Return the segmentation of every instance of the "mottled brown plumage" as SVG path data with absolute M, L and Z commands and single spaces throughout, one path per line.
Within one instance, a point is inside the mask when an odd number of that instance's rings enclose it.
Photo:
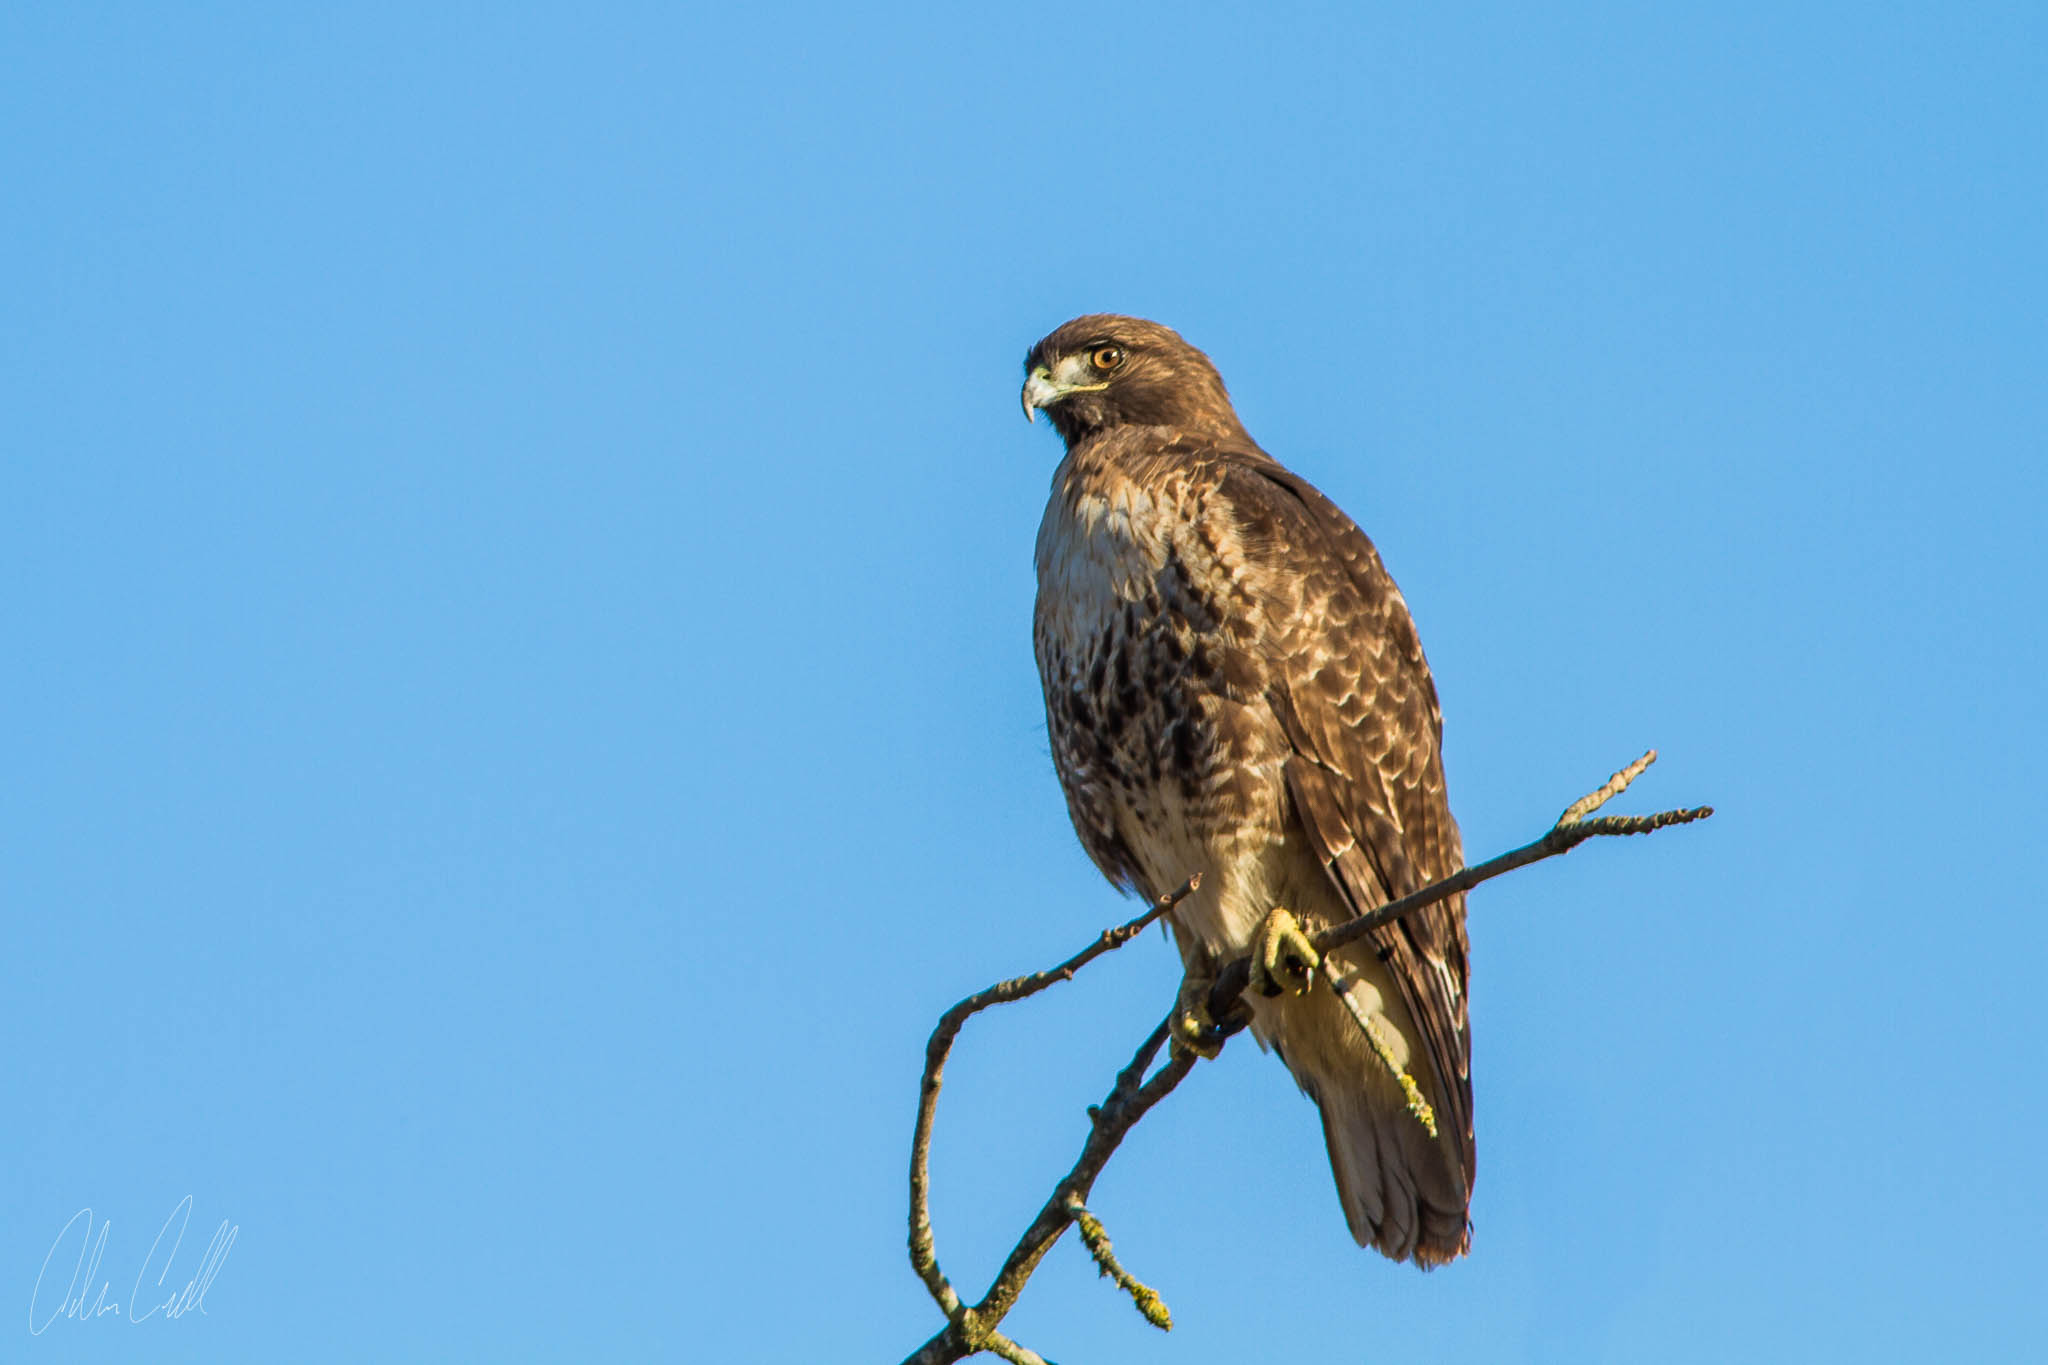
M 1175 938 L 1192 973 L 1242 953 L 1268 910 L 1285 905 L 1312 928 L 1343 921 L 1458 869 L 1463 854 L 1445 794 L 1438 697 L 1405 603 L 1366 536 L 1326 497 L 1264 453 L 1243 428 L 1209 359 L 1162 325 L 1098 314 L 1074 320 L 1039 342 L 1027 359 L 1026 410 L 1045 409 L 1067 445 L 1038 538 L 1035 639 L 1055 763 L 1081 843 L 1112 883 L 1151 898 L 1201 872 L 1202 888 L 1173 914 Z M 1430 1136 L 1344 1006 L 1320 983 L 1305 996 L 1255 1000 L 1253 1027 L 1318 1103 L 1346 1217 L 1355 1239 L 1392 1257 L 1434 1266 L 1465 1252 L 1474 1161 L 1463 897 L 1414 914 L 1337 955 L 1345 991 L 1384 1021 L 1396 1060 L 1413 1074 L 1438 1117 L 1439 1137 Z

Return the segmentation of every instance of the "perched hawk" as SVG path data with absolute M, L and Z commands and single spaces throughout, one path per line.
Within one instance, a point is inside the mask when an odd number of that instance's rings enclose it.
M 1422 887 L 1462 866 L 1460 838 L 1446 801 L 1437 693 L 1406 605 L 1370 541 L 1336 505 L 1264 452 L 1241 425 L 1213 363 L 1169 328 L 1127 316 L 1091 315 L 1066 323 L 1030 350 L 1022 396 L 1027 417 L 1043 409 L 1067 445 L 1037 540 L 1035 640 L 1055 764 L 1080 841 L 1111 883 L 1154 899 L 1199 872 L 1201 888 L 1171 914 L 1193 1001 L 1221 963 L 1254 950 L 1253 1028 L 1318 1105 L 1343 1211 L 1356 1242 L 1429 1268 L 1467 1251 L 1474 1162 L 1463 897 L 1454 898 L 1381 929 L 1327 964 L 1357 1013 L 1336 996 L 1303 936 Z M 1434 1136 L 1402 1082 L 1405 1075 L 1431 1111 Z M 1182 1018 L 1185 1034 L 1198 1048 L 1206 1020 Z

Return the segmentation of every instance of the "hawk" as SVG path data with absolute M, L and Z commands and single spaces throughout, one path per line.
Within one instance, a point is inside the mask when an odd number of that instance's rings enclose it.
M 1439 700 L 1408 608 L 1370 540 L 1329 498 L 1267 454 L 1245 430 L 1211 361 L 1172 330 L 1147 320 L 1107 314 L 1075 318 L 1029 351 L 1022 399 L 1027 419 L 1043 409 L 1066 444 L 1036 543 L 1035 650 L 1043 686 L 1051 751 L 1076 832 L 1094 863 L 1115 886 L 1155 899 L 1199 872 L 1201 886 L 1168 916 L 1187 973 L 1175 1032 L 1185 1045 L 1214 1052 L 1200 1000 L 1221 964 L 1252 951 L 1251 1027 L 1317 1104 L 1345 1218 L 1357 1243 L 1430 1268 L 1469 1250 L 1468 1208 L 1475 1170 L 1463 896 L 1414 913 L 1319 962 L 1305 935 L 1423 887 L 1462 866 L 1460 837 L 1446 800 Z

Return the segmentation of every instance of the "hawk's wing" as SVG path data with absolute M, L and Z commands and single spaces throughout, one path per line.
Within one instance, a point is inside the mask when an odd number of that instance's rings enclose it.
M 1405 602 L 1365 533 L 1311 484 L 1261 455 L 1226 455 L 1219 487 L 1250 556 L 1291 584 L 1289 611 L 1277 621 L 1267 697 L 1294 751 L 1286 763 L 1287 788 L 1312 846 L 1354 917 L 1442 878 L 1462 867 L 1462 843 L 1448 806 L 1441 755 L 1441 713 L 1433 681 Z M 1468 1190 L 1474 1169 L 1464 896 L 1459 895 L 1376 930 L 1366 940 L 1388 966 L 1419 1029 L 1459 1146 Z

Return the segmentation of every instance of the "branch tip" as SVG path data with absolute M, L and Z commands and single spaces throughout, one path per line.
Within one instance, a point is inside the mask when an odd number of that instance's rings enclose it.
M 1434 1111 L 1411 1074 L 1399 1065 L 1392 1050 L 1392 1043 L 1386 1035 L 1388 1028 L 1383 1016 L 1367 1013 L 1352 993 L 1344 987 L 1333 957 L 1325 955 L 1322 965 L 1322 975 L 1347 1010 L 1386 1070 L 1401 1088 L 1408 1111 L 1434 1140 L 1439 1134 Z
M 1625 768 L 1613 774 L 1604 785 L 1571 804 L 1560 816 L 1556 824 L 1560 827 L 1575 824 L 1627 789 L 1657 758 L 1657 751 L 1653 748 Z
M 1163 1331 L 1170 1331 L 1172 1326 L 1170 1311 L 1157 1293 L 1130 1274 L 1114 1256 L 1111 1240 L 1099 1219 L 1087 1209 L 1078 1196 L 1070 1194 L 1063 1204 L 1103 1277 L 1111 1278 L 1116 1285 L 1130 1296 L 1141 1315 L 1154 1326 Z

